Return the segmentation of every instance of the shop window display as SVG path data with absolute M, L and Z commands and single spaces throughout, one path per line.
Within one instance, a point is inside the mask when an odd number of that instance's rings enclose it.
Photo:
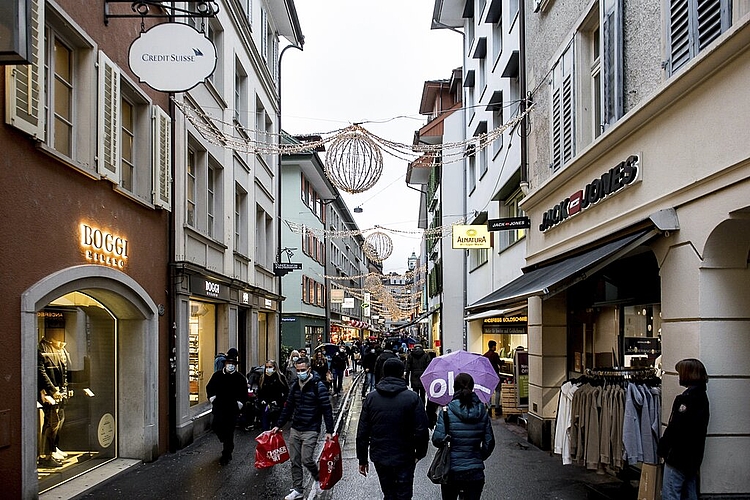
M 38 376 L 38 468 L 39 490 L 43 491 L 115 457 L 117 453 L 116 371 L 117 367 L 117 321 L 106 308 L 86 295 L 74 292 L 55 300 L 37 314 L 38 348 L 37 360 Z
M 190 301 L 190 309 L 188 359 L 189 400 L 191 406 L 207 401 L 206 386 L 214 370 L 214 362 L 216 347 L 216 339 L 215 335 L 216 325 L 216 305 L 197 301 Z

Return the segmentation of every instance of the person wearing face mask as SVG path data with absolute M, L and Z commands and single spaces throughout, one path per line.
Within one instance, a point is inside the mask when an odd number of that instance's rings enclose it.
M 304 485 L 304 468 L 308 469 L 314 480 L 313 492 L 318 495 L 322 492 L 319 480 L 319 470 L 314 455 L 322 420 L 325 424 L 327 442 L 331 439 L 334 428 L 333 414 L 328 390 L 316 372 L 312 371 L 310 359 L 304 356 L 296 361 L 297 380 L 290 388 L 289 394 L 275 427 L 270 432 L 275 433 L 290 420 L 292 421 L 290 433 L 286 441 L 291 458 L 293 487 L 284 500 L 295 500 L 303 497 Z
M 212 427 L 223 447 L 220 464 L 227 465 L 231 460 L 234 447 L 234 433 L 237 419 L 247 399 L 247 379 L 237 370 L 238 354 L 236 348 L 231 348 L 227 353 L 223 369 L 214 373 L 206 386 L 207 397 L 212 404 Z
M 301 357 L 299 351 L 295 350 L 292 350 L 287 361 L 285 369 L 285 375 L 287 382 L 288 386 L 292 385 L 296 379 L 296 371 L 295 364 L 297 360 Z
M 262 431 L 270 430 L 272 422 L 276 421 L 285 402 L 289 390 L 285 376 L 279 372 L 277 364 L 275 360 L 268 360 L 265 364 L 264 371 L 260 378 L 258 389 L 258 397 Z

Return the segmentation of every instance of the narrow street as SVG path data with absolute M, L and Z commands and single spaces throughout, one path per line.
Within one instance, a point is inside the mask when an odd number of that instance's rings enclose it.
M 255 431 L 248 432 L 236 429 L 234 461 L 222 468 L 218 462 L 221 445 L 212 433 L 201 436 L 195 443 L 176 453 L 163 456 L 152 463 L 135 465 L 112 479 L 76 496 L 74 481 L 39 497 L 43 500 L 68 498 L 85 499 L 202 499 L 223 498 L 282 499 L 291 486 L 290 462 L 262 470 L 254 469 Z M 523 427 L 507 423 L 501 418 L 493 418 L 493 427 L 497 443 L 494 453 L 486 462 L 486 484 L 482 498 L 495 500 L 532 499 L 568 500 L 591 499 L 635 499 L 636 491 L 612 476 L 596 474 L 579 466 L 562 466 L 560 459 L 527 443 Z M 361 406 L 359 379 L 346 378 L 344 395 L 333 400 L 343 453 L 344 477 L 332 490 L 324 492 L 320 500 L 365 500 L 382 498 L 374 466 L 366 479 L 358 473 L 355 445 L 356 430 Z M 428 457 L 418 463 L 415 476 L 414 499 L 439 498 L 440 489 L 426 478 L 426 472 L 435 449 L 430 445 Z M 308 479 L 305 493 L 308 500 L 314 498 L 310 491 L 311 484 Z M 316 454 L 323 448 L 321 440 Z

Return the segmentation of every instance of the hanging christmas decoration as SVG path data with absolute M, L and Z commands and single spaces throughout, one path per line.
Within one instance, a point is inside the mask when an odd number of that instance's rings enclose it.
M 338 188 L 352 194 L 364 192 L 374 186 L 382 175 L 383 161 L 381 149 L 364 131 L 359 125 L 352 125 L 345 132 L 334 139 L 328 148 L 325 158 L 325 172 L 330 181 Z
M 381 262 L 387 259 L 392 254 L 393 248 L 392 239 L 385 232 L 377 231 L 367 236 L 363 245 L 362 248 L 364 252 L 372 261 Z
M 364 285 L 365 289 L 373 293 L 378 291 L 383 287 L 381 279 L 376 274 L 371 274 L 366 277 L 364 281 Z

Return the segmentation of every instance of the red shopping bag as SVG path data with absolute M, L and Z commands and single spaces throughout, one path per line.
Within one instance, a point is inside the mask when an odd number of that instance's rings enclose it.
M 255 457 L 255 468 L 260 469 L 271 467 L 289 460 L 290 456 L 282 434 L 281 432 L 273 433 L 270 431 L 265 431 L 258 435 L 255 439 L 257 443 Z
M 339 444 L 338 435 L 334 435 L 331 440 L 327 441 L 324 445 L 319 461 L 320 481 L 320 485 L 321 489 L 326 490 L 331 489 L 342 477 L 343 472 L 342 463 L 341 449 Z

